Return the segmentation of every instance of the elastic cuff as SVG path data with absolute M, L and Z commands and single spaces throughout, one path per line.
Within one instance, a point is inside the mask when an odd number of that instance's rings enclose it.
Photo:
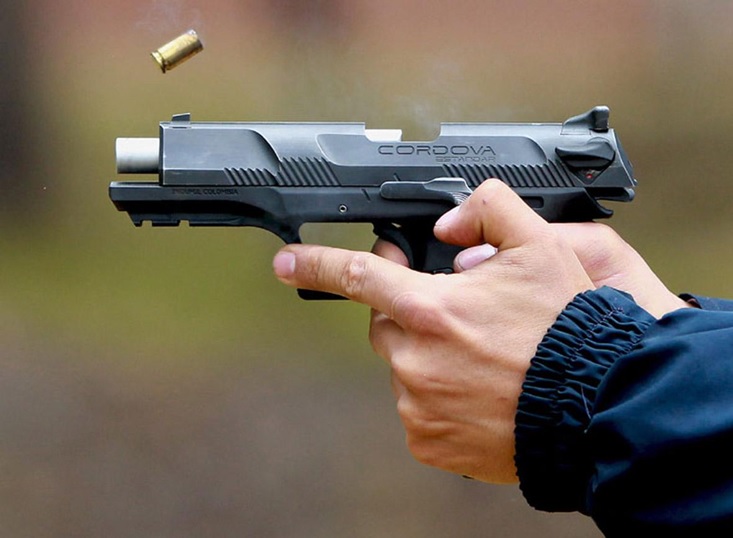
M 638 306 L 628 294 L 609 288 L 601 288 L 575 297 L 558 318 L 539 345 L 524 382 L 516 419 L 516 463 L 522 491 L 530 506 L 547 511 L 583 511 L 586 487 L 592 471 L 592 463 L 584 443 L 584 434 L 591 420 L 598 387 L 609 368 L 636 345 L 654 318 Z

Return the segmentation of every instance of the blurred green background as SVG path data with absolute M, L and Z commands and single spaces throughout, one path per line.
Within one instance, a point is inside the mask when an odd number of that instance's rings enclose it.
M 107 200 L 107 184 L 115 178 L 114 141 L 117 136 L 156 136 L 158 122 L 187 111 L 197 120 L 286 121 L 365 121 L 371 128 L 403 128 L 407 139 L 430 139 L 442 121 L 560 121 L 600 103 L 612 107 L 611 120 L 634 164 L 639 184 L 637 200 L 618 209 L 611 224 L 638 248 L 672 290 L 732 297 L 731 264 L 733 108 L 733 4 L 722 0 L 570 1 L 207 0 L 29 1 L 0 1 L 0 468 L 0 537 L 246 536 L 315 537 L 595 536 L 595 527 L 582 516 L 538 513 L 526 506 L 518 489 L 473 483 L 414 462 L 407 451 L 389 387 L 389 372 L 368 346 L 366 309 L 350 303 L 305 303 L 273 278 L 270 263 L 281 241 L 259 229 L 137 228 Z M 172 72 L 161 74 L 148 53 L 189 28 L 198 30 L 206 50 Z M 309 240 L 366 249 L 372 244 L 368 228 L 327 226 L 307 230 Z

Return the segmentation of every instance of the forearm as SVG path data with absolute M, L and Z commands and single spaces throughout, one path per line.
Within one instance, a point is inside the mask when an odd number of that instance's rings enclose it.
M 585 511 L 585 490 L 594 464 L 588 450 L 586 431 L 590 424 L 600 383 L 614 363 L 636 345 L 653 321 L 652 317 L 641 309 L 627 296 L 607 287 L 597 291 L 581 294 L 566 308 L 540 344 L 527 374 L 519 404 L 516 421 L 517 466 L 522 489 L 529 503 L 536 508 L 548 511 Z
M 667 535 L 694 531 L 711 532 L 732 525 L 733 489 L 730 456 L 733 451 L 733 362 L 723 354 L 733 348 L 733 313 L 683 309 L 656 321 L 636 306 L 630 298 L 612 290 L 606 289 L 577 296 L 541 343 L 526 380 L 517 417 L 517 465 L 523 490 L 532 506 L 547 510 L 577 510 L 591 515 L 608 535 L 626 535 L 635 530 L 665 530 Z

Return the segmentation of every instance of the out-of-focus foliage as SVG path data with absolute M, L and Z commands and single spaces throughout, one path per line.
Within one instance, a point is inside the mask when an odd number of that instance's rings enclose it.
M 612 107 L 612 122 L 634 164 L 639 182 L 637 201 L 619 209 L 611 224 L 639 249 L 672 289 L 733 297 L 727 266 L 731 265 L 733 81 L 733 8 L 726 2 L 672 0 L 599 2 L 522 0 L 514 2 L 459 0 L 442 2 L 370 0 L 326 1 L 140 0 L 112 1 L 3 1 L 0 101 L 0 210 L 0 334 L 3 343 L 0 400 L 0 534 L 11 536 L 523 536 L 588 536 L 593 527 L 581 517 L 537 514 L 526 506 L 517 490 L 472 484 L 413 463 L 402 445 L 402 433 L 391 405 L 387 371 L 372 354 L 366 339 L 368 311 L 351 303 L 306 304 L 276 282 L 269 267 L 280 240 L 256 229 L 136 229 L 108 201 L 106 187 L 115 178 L 114 139 L 119 136 L 156 136 L 158 122 L 187 111 L 197 120 L 364 121 L 372 128 L 402 128 L 410 138 L 434 137 L 441 121 L 559 121 L 601 103 Z M 170 73 L 161 75 L 148 53 L 192 26 L 200 33 L 206 50 Z M 368 249 L 372 240 L 367 228 L 322 226 L 307 230 L 310 240 Z

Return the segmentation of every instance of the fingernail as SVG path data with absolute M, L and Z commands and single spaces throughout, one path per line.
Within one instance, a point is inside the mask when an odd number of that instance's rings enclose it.
M 456 219 L 461 206 L 457 206 L 441 216 L 437 221 L 435 225 L 437 227 L 441 227 L 450 226 Z
M 296 259 L 293 253 L 285 251 L 281 251 L 274 257 L 273 264 L 274 271 L 277 277 L 285 279 L 292 277 L 295 271 L 295 265 Z
M 487 260 L 496 254 L 497 250 L 496 248 L 489 244 L 483 244 L 483 245 L 472 247 L 461 252 L 456 257 L 455 262 L 461 270 L 468 270 Z

